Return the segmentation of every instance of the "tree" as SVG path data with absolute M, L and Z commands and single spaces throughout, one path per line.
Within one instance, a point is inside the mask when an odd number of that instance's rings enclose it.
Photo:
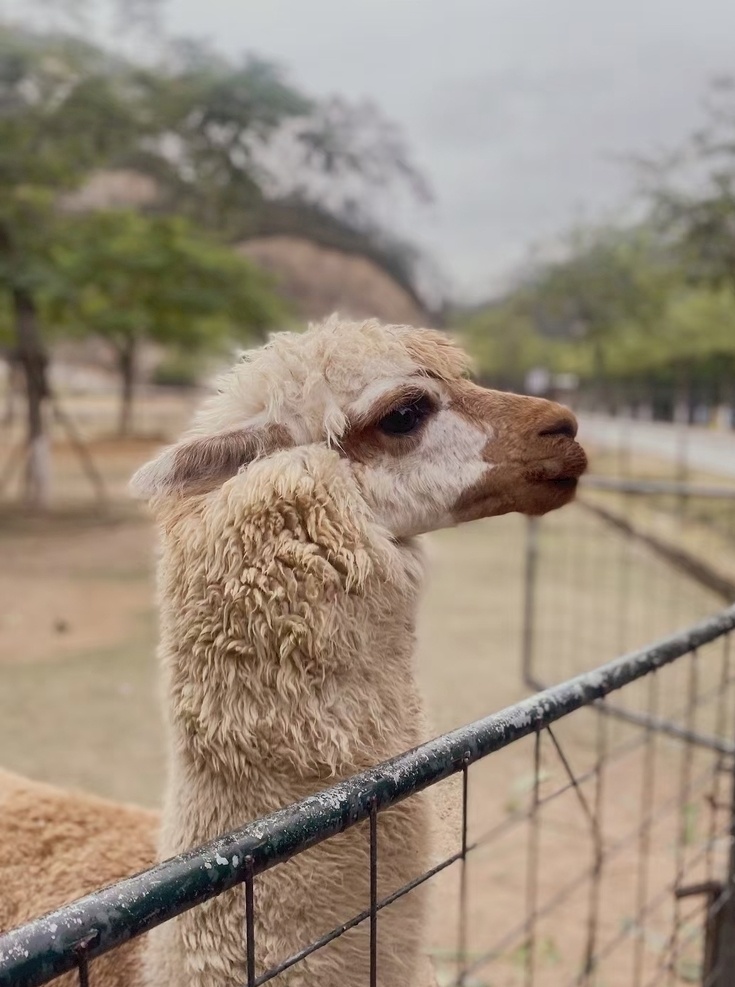
M 651 380 L 667 381 L 673 393 L 673 398 L 683 411 L 692 406 L 695 388 L 714 401 L 726 396 L 732 401 L 735 397 L 735 381 L 732 376 L 735 365 L 735 294 L 727 287 L 716 289 L 687 285 L 682 282 L 671 293 L 660 318 L 642 331 L 639 325 L 629 323 L 621 325 L 615 335 L 615 346 L 609 345 L 609 365 L 612 373 L 628 378 L 646 376 Z
M 548 367 L 552 360 L 553 344 L 539 333 L 532 320 L 515 297 L 483 309 L 467 320 L 461 327 L 461 331 L 483 377 L 495 386 L 514 390 L 523 389 L 528 371 L 540 366 Z
M 675 276 L 675 268 L 667 248 L 648 227 L 630 229 L 596 228 L 577 230 L 567 239 L 565 256 L 539 267 L 521 286 L 526 308 L 543 334 L 566 341 L 568 354 L 573 348 L 591 369 L 594 389 L 608 404 L 614 399 L 609 387 L 614 365 L 619 365 L 617 343 L 622 327 L 635 326 L 636 352 L 664 310 Z
M 669 307 L 667 321 L 658 334 L 666 341 L 666 353 L 660 362 L 676 369 L 680 399 L 689 401 L 694 378 L 706 378 L 715 391 L 721 389 L 723 373 L 731 372 L 735 333 L 730 311 L 735 291 L 735 79 L 722 78 L 713 82 L 707 95 L 705 124 L 689 137 L 680 148 L 660 159 L 637 162 L 650 212 L 650 222 L 668 246 L 678 268 L 679 287 Z M 730 382 L 730 399 L 735 404 L 735 393 Z
M 153 176 L 160 194 L 151 210 L 161 215 L 180 214 L 232 241 L 253 231 L 266 232 L 274 214 L 289 218 L 292 231 L 327 214 L 333 230 L 357 243 L 371 244 L 374 253 L 409 282 L 416 257 L 405 245 L 395 243 L 370 221 L 369 196 L 362 193 L 395 180 L 407 183 L 416 193 L 422 184 L 397 133 L 375 111 L 309 100 L 268 63 L 253 58 L 234 64 L 196 45 L 172 47 L 163 63 L 147 69 L 74 38 L 0 28 L 0 287 L 12 300 L 16 342 L 11 358 L 24 369 L 28 402 L 26 500 L 36 507 L 48 499 L 45 410 L 48 400 L 47 359 L 39 318 L 39 295 L 46 291 L 58 295 L 60 271 L 54 267 L 54 245 L 63 241 L 72 218 L 61 209 L 63 192 L 78 189 L 93 170 L 130 165 Z
M 171 45 L 153 83 L 158 135 L 132 154 L 128 162 L 155 177 L 161 189 L 160 209 L 184 214 L 232 241 L 269 233 L 293 233 L 308 236 L 335 248 L 366 253 L 417 298 L 418 269 L 425 261 L 412 246 L 394 237 L 375 217 L 375 197 L 395 187 L 424 202 L 431 197 L 429 187 L 413 161 L 401 133 L 370 103 L 351 104 L 342 99 L 313 100 L 297 89 L 275 65 L 254 56 L 233 63 L 202 44 L 187 42 Z
M 537 264 L 502 301 L 488 307 L 469 324 L 473 347 L 492 371 L 517 373 L 541 350 L 547 363 L 582 374 L 610 404 L 618 391 L 629 388 L 640 396 L 655 389 L 666 392 L 666 404 L 692 408 L 697 391 L 709 401 L 726 397 L 735 404 L 735 80 L 721 80 L 714 89 L 706 126 L 691 137 L 682 151 L 662 161 L 641 163 L 650 212 L 642 225 L 632 228 L 582 228 L 567 236 L 557 256 Z
M 602 341 L 615 326 L 630 318 L 647 323 L 659 313 L 667 295 L 670 261 L 648 229 L 590 228 L 574 230 L 565 241 L 563 257 L 542 266 L 525 279 L 522 286 L 530 310 L 545 335 Z
M 644 192 L 651 208 L 652 220 L 673 246 L 688 280 L 717 289 L 725 285 L 735 289 L 735 79 L 723 78 L 713 83 L 710 92 L 706 124 L 690 137 L 682 149 L 663 160 L 638 162 L 644 181 Z
M 58 275 L 57 290 L 48 295 L 48 319 L 69 335 L 95 334 L 112 349 L 121 382 L 119 434 L 130 433 L 139 349 L 145 343 L 210 353 L 236 341 L 262 339 L 266 331 L 285 317 L 284 307 L 274 294 L 266 277 L 230 249 L 194 228 L 182 217 L 149 217 L 137 213 L 108 211 L 78 218 L 69 231 L 69 237 L 58 247 L 54 259 Z
M 25 32 L 0 29 L 0 268 L 0 289 L 10 298 L 16 337 L 10 358 L 23 370 L 27 396 L 27 443 L 26 500 L 29 506 L 39 507 L 48 500 L 48 444 L 45 419 L 48 398 L 47 357 L 38 316 L 38 293 L 57 278 L 51 256 L 52 245 L 65 221 L 57 207 L 58 191 L 75 186 L 92 167 L 115 156 L 145 124 L 134 76 L 114 60 L 82 42 L 64 37 L 41 39 Z

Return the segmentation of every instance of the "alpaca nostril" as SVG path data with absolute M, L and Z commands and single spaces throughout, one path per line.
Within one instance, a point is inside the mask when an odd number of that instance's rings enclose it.
M 569 415 L 565 415 L 560 417 L 550 424 L 540 430 L 538 434 L 541 436 L 564 436 L 572 440 L 576 437 L 578 428 L 576 419 Z

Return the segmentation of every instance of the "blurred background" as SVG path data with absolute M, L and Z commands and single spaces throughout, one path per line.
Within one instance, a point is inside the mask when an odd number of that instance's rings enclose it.
M 132 470 L 181 430 L 219 369 L 278 329 L 296 329 L 330 313 L 441 327 L 471 350 L 480 380 L 489 386 L 558 398 L 577 411 L 593 472 L 576 505 L 531 530 L 516 516 L 430 537 L 434 573 L 420 625 L 420 671 L 436 734 L 685 625 L 735 597 L 735 6 L 725 0 L 622 0 L 605 6 L 577 0 L 310 0 L 117 0 L 0 0 L 0 764 L 36 778 L 149 805 L 159 804 L 165 769 L 155 670 L 154 531 L 125 491 Z M 510 752 L 474 806 L 483 823 L 512 814 L 528 793 L 528 757 Z M 480 936 L 508 906 L 487 888 L 516 893 L 523 878 L 495 858 L 480 875 L 472 918 Z M 558 984 L 565 935 L 557 925 L 543 942 L 541 965 Z M 607 891 L 619 923 L 634 913 L 624 870 Z M 514 945 L 493 984 L 518 982 L 524 961 Z M 576 853 L 574 830 L 562 817 L 557 863 Z M 697 960 L 684 955 L 670 982 L 699 982 Z M 583 761 L 594 746 L 581 725 L 566 740 Z M 630 773 L 610 818 L 633 813 Z M 644 946 L 657 956 L 662 944 L 652 932 Z M 436 953 L 448 948 L 438 927 Z M 664 756 L 660 776 L 675 772 Z

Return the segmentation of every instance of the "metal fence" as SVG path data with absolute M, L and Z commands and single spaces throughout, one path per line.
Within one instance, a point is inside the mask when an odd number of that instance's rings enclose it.
M 0 937 L 0 986 L 39 985 L 74 969 L 82 986 L 95 983 L 95 958 L 237 884 L 244 888 L 243 983 L 251 987 L 271 982 L 331 942 L 367 922 L 370 940 L 370 986 L 380 984 L 380 932 L 389 904 L 431 879 L 441 882 L 446 947 L 433 958 L 441 985 L 630 985 L 699 983 L 714 987 L 731 987 L 735 973 L 735 858 L 733 853 L 735 732 L 735 606 L 654 645 L 631 653 L 422 746 L 307 799 Z M 355 825 L 368 827 L 370 895 L 363 910 L 268 970 L 261 967 L 254 932 L 260 874 Z M 382 811 L 425 789 L 437 790 L 458 777 L 455 848 L 408 884 L 380 898 L 378 836 Z M 617 691 L 643 693 L 648 716 L 639 723 L 603 716 L 608 695 Z M 515 786 L 509 791 L 493 783 L 493 771 L 508 757 Z M 476 795 L 491 791 L 492 806 Z
M 567 512 L 543 519 L 528 519 L 526 536 L 522 649 L 522 678 L 533 691 L 545 688 L 588 668 L 591 653 L 607 660 L 675 628 L 682 628 L 735 599 L 735 485 L 700 485 L 664 479 L 655 480 L 615 476 L 588 477 L 578 502 Z M 644 723 L 646 698 L 642 690 L 628 690 L 624 709 L 618 704 L 612 711 Z
M 732 549 L 735 538 L 735 489 L 730 483 L 696 484 L 660 476 L 635 477 L 620 475 L 589 477 L 577 504 L 570 512 L 527 523 L 521 674 L 527 687 L 541 690 L 586 668 L 591 653 L 606 657 L 639 645 L 663 628 L 682 627 L 735 597 L 735 574 Z M 734 714 L 728 672 L 700 655 L 680 664 L 674 674 L 640 683 L 596 708 L 614 722 L 598 728 L 618 748 L 604 751 L 606 762 L 616 762 L 620 754 L 637 775 L 641 788 L 641 813 L 629 832 L 628 849 L 638 846 L 636 885 L 668 913 L 648 928 L 639 919 L 628 917 L 623 922 L 637 928 L 638 943 L 628 983 L 642 984 L 641 955 L 657 952 L 650 936 L 668 944 L 683 920 L 681 907 L 670 905 L 691 890 L 704 901 L 701 923 L 694 922 L 688 937 L 702 955 L 702 963 L 691 956 L 669 956 L 666 982 L 729 983 L 713 958 L 712 897 L 718 891 L 710 876 L 692 876 L 691 889 L 686 889 L 682 869 L 692 864 L 691 854 L 681 848 L 698 841 L 705 856 L 717 840 L 698 831 L 693 820 L 702 818 L 705 805 L 723 807 L 720 797 L 711 792 L 691 800 L 687 781 L 700 762 L 708 785 L 724 767 L 717 757 Z M 660 806 L 651 825 L 653 790 L 670 789 L 668 809 Z M 660 851 L 662 841 L 674 848 L 673 883 Z M 626 750 L 631 727 L 642 743 L 638 753 Z M 735 938 L 735 924 L 730 916 L 723 927 Z M 721 843 L 730 846 L 723 816 Z M 647 917 L 654 909 L 638 907 L 637 912 Z M 671 749 L 679 746 L 679 766 Z M 673 788 L 676 775 L 680 778 L 678 792 Z

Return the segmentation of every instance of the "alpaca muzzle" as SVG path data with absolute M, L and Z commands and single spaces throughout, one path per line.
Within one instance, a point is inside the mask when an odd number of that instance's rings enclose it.
M 453 511 L 456 520 L 463 521 L 513 512 L 539 516 L 563 506 L 574 498 L 578 481 L 587 468 L 587 456 L 576 438 L 578 425 L 575 417 L 569 409 L 548 400 L 487 390 L 468 383 L 457 409 L 488 432 L 488 440 L 482 454 L 489 468 L 482 480 L 461 496 Z

